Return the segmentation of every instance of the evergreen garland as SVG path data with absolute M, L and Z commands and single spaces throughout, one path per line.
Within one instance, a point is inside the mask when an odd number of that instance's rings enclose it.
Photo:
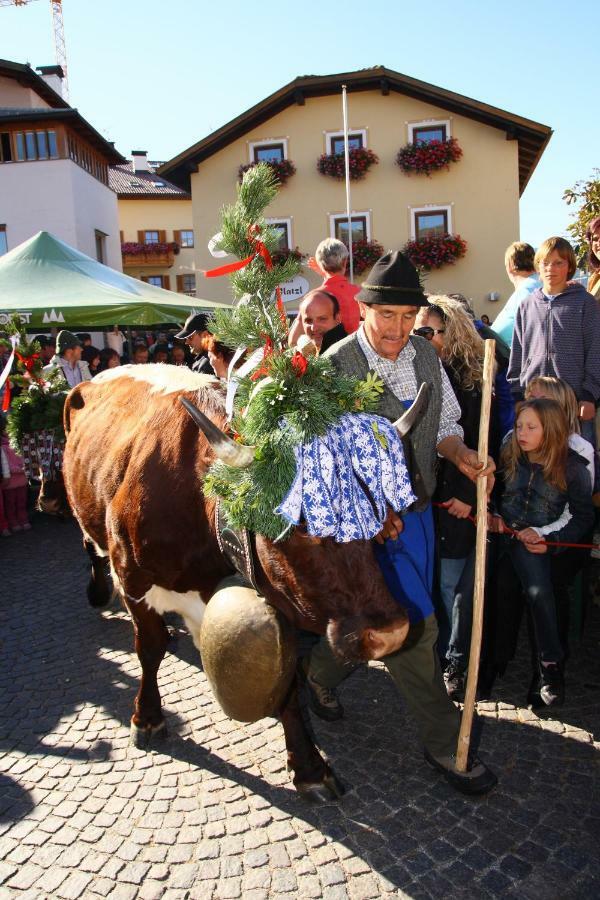
M 48 378 L 43 378 L 41 355 L 41 348 L 38 342 L 29 340 L 18 314 L 14 314 L 2 330 L 7 337 L 0 337 L 0 345 L 12 351 L 11 337 L 17 337 L 14 371 L 8 377 L 14 387 L 20 388 L 21 393 L 12 400 L 7 416 L 7 434 L 11 444 L 17 452 L 22 452 L 23 440 L 26 433 L 45 430 L 53 431 L 56 439 L 64 440 L 63 419 L 63 409 L 67 392 L 60 372 L 56 372 Z
M 265 223 L 264 211 L 277 194 L 278 185 L 269 165 L 259 164 L 245 172 L 235 205 L 223 209 L 220 248 L 242 259 L 253 258 L 245 267 L 231 275 L 233 294 L 239 301 L 233 311 L 216 309 L 210 328 L 218 339 L 231 348 L 244 347 L 250 353 L 262 347 L 264 356 L 255 370 L 239 380 L 236 396 L 232 429 L 238 441 L 256 447 L 254 460 L 247 468 L 233 468 L 218 460 L 212 465 L 205 479 L 205 493 L 221 498 L 230 525 L 236 528 L 246 528 L 274 539 L 289 531 L 288 522 L 274 512 L 291 487 L 296 471 L 294 448 L 324 434 L 346 412 L 375 412 L 383 383 L 373 373 L 364 381 L 340 374 L 327 358 L 305 355 L 287 345 L 287 320 L 276 290 L 279 284 L 294 277 L 300 269 L 300 262 L 291 256 L 275 266 L 270 258 L 277 251 L 279 235 Z

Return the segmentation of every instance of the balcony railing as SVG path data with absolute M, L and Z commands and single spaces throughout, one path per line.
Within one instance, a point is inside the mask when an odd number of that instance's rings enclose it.
M 121 244 L 122 259 L 124 268 L 144 267 L 169 267 L 173 265 L 174 257 L 179 251 L 179 245 L 173 242 L 169 243 L 148 243 L 126 242 Z

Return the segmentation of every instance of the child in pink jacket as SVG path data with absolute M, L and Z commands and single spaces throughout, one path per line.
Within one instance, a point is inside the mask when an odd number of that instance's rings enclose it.
M 11 532 L 31 529 L 27 514 L 27 490 L 28 482 L 24 470 L 23 459 L 11 448 L 7 437 L 3 431 L 3 423 L 0 423 L 0 451 L 2 475 L 1 491 L 3 502 L 0 509 L 0 535 L 9 536 Z

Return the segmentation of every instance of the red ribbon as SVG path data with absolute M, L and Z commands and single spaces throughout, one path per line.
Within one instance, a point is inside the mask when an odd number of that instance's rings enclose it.
M 308 361 L 304 355 L 300 352 L 296 351 L 292 357 L 291 361 L 291 365 L 295 372 L 297 377 L 302 377 L 305 373 L 308 366 Z
M 575 548 L 596 550 L 600 549 L 600 544 L 588 544 L 564 542 L 546 541 L 543 540 L 535 543 L 551 547 L 558 547 Z M 515 537 L 519 532 L 511 528 L 504 523 L 503 528 L 503 533 L 507 534 L 511 537 Z M 432 505 L 440 508 L 447 509 L 449 501 L 443 503 L 437 502 L 432 502 Z M 470 515 L 466 517 L 474 526 L 478 526 L 475 516 Z
M 2 406 L 2 411 L 5 412 L 9 409 L 11 398 L 11 383 L 9 379 L 7 379 L 4 386 L 5 389 L 4 394 Z
M 27 372 L 30 373 L 32 372 L 35 365 L 35 360 L 40 359 L 40 354 L 35 353 L 30 355 L 26 357 L 22 356 L 19 352 L 15 350 L 15 354 L 17 358 L 25 367 Z
M 265 339 L 265 345 L 263 351 L 263 358 L 260 367 L 250 376 L 250 380 L 255 381 L 259 379 L 263 375 L 270 375 L 270 359 L 273 354 L 273 343 L 271 339 L 268 335 L 264 335 Z
M 223 276 L 240 270 L 244 268 L 248 265 L 258 256 L 262 258 L 268 271 L 273 270 L 273 264 L 271 256 L 268 249 L 264 243 L 257 238 L 260 233 L 260 227 L 257 225 L 251 225 L 248 230 L 248 240 L 253 245 L 254 251 L 251 255 L 236 262 L 228 264 L 209 270 L 201 270 L 203 275 L 210 278 Z M 283 325 L 287 328 L 287 318 L 284 307 L 279 286 L 276 286 L 276 303 L 278 312 Z

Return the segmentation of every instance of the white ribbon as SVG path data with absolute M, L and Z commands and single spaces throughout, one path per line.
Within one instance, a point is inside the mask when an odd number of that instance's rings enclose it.
M 263 348 L 258 348 L 240 368 L 234 371 L 234 367 L 236 363 L 246 350 L 246 347 L 238 347 L 228 367 L 228 380 L 225 406 L 228 420 L 230 421 L 233 415 L 233 406 L 239 383 L 239 379 L 244 377 L 250 373 L 261 361 L 263 357 Z
M 208 249 L 212 256 L 216 258 L 221 258 L 225 257 L 229 255 L 225 250 L 217 249 L 217 245 L 222 241 L 223 237 L 222 233 L 219 232 L 210 239 L 208 243 Z
M 19 339 L 16 335 L 12 335 L 10 339 L 12 346 L 12 351 L 6 364 L 0 375 L 0 390 L 2 389 L 9 376 L 14 360 L 16 347 Z

